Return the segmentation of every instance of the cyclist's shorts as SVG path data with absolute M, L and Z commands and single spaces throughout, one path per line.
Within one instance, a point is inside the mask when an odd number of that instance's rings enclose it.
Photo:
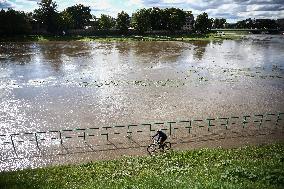
M 160 142 L 163 143 L 167 138 L 167 136 L 163 136 L 160 138 Z

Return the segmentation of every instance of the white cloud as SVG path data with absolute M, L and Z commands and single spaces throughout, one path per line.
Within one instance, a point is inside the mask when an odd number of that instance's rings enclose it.
M 125 4 L 125 5 L 130 6 L 135 6 L 142 7 L 143 5 L 143 4 L 142 0 L 128 0 L 130 1 L 126 1 Z
M 284 11 L 280 11 L 272 12 L 274 11 L 269 12 L 265 11 L 251 11 L 249 12 L 243 12 L 239 13 L 240 17 L 245 18 L 257 18 L 261 19 L 268 18 L 275 19 L 280 18 L 284 18 Z

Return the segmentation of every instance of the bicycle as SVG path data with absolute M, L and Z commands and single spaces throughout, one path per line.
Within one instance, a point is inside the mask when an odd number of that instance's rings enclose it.
M 159 142 L 158 140 L 157 142 L 157 138 L 152 138 L 153 142 L 153 143 L 148 146 L 147 149 L 148 153 L 152 156 L 154 156 L 159 154 L 164 153 L 170 150 L 171 148 L 171 143 L 169 142 L 163 142 L 165 143 L 161 146 Z

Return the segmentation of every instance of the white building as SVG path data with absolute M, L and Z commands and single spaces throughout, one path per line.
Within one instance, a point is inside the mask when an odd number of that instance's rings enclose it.
M 182 30 L 192 30 L 193 28 L 194 21 L 194 17 L 191 13 L 191 15 L 186 17 L 185 25 L 182 26 Z

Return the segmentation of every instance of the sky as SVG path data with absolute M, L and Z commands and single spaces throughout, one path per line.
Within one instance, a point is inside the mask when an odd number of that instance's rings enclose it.
M 226 18 L 228 22 L 234 22 L 248 18 L 266 18 L 275 19 L 284 18 L 284 0 L 54 0 L 58 5 L 58 11 L 61 11 L 70 6 L 77 4 L 82 4 L 91 8 L 93 14 L 99 18 L 102 13 L 116 17 L 118 12 L 125 11 L 130 15 L 138 9 L 155 7 L 164 8 L 174 7 L 192 11 L 195 16 L 203 12 L 207 12 L 210 18 Z M 40 0 L 0 0 L 0 9 L 12 8 L 17 10 L 29 12 L 39 7 L 36 3 Z

